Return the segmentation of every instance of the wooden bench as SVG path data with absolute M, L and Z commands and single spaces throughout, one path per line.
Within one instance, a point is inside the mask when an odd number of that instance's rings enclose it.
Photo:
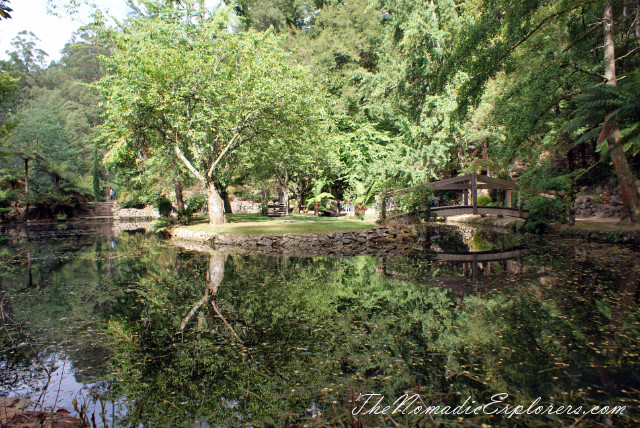
M 267 204 L 267 216 L 272 217 L 276 217 L 287 216 L 288 214 L 286 210 L 285 204 L 281 203 L 270 203 L 272 204 Z

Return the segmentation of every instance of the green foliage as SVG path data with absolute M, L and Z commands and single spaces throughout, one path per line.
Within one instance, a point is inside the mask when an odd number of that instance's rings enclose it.
M 243 191 L 238 191 L 234 192 L 236 196 L 244 198 L 251 199 L 252 201 L 260 203 L 262 200 L 260 195 L 258 195 L 251 193 Z
M 178 222 L 182 225 L 187 225 L 191 223 L 193 218 L 193 211 L 189 208 L 182 210 L 178 212 L 177 217 Z
M 539 233 L 544 231 L 547 225 L 556 222 L 563 223 L 567 221 L 569 208 L 573 202 L 575 183 L 576 178 L 583 174 L 584 170 L 578 170 L 571 172 L 554 167 L 550 162 L 545 162 L 522 173 L 520 178 L 522 185 L 521 197 L 526 200 L 525 209 L 529 210 L 529 216 L 524 226 L 525 230 Z
M 0 220 L 5 220 L 8 214 L 14 210 L 15 210 L 15 206 L 12 205 L 12 202 L 18 198 L 18 192 L 13 190 L 8 190 L 0 189 Z
M 288 54 L 279 46 L 280 40 L 270 32 L 260 33 L 252 31 L 238 33 L 228 32 L 228 16 L 226 8 L 205 16 L 192 9 L 180 10 L 168 7 L 156 16 L 129 19 L 123 26 L 125 31 L 111 33 L 115 48 L 105 61 L 111 73 L 96 85 L 105 100 L 105 122 L 101 129 L 101 137 L 109 146 L 108 165 L 128 165 L 134 163 L 140 151 L 166 166 L 170 163 L 178 164 L 195 179 L 212 188 L 216 184 L 225 184 L 228 178 L 227 172 L 234 170 L 237 162 L 251 150 L 266 148 L 276 140 L 290 142 L 306 133 L 318 120 L 317 108 L 322 102 L 307 69 L 293 62 Z M 211 218 L 218 218 L 222 213 L 210 213 Z
M 574 98 L 575 108 L 571 114 L 571 121 L 566 124 L 565 128 L 567 132 L 575 132 L 579 135 L 576 144 L 597 138 L 598 149 L 605 154 L 609 148 L 605 139 L 604 129 L 608 124 L 617 123 L 620 129 L 621 137 L 620 143 L 625 151 L 634 156 L 640 153 L 640 123 L 638 119 L 640 115 L 640 73 L 636 71 L 631 73 L 616 86 L 608 85 L 599 85 L 591 88 Z
M 547 161 L 531 167 L 522 173 L 520 177 L 520 182 L 527 193 L 535 194 L 547 192 L 554 192 L 565 193 L 570 191 L 573 187 L 577 178 L 586 171 L 580 170 L 570 171 L 558 168 L 550 162 Z
M 98 157 L 98 148 L 96 143 L 94 150 L 94 159 L 92 175 L 93 183 L 93 191 L 94 197 L 96 201 L 103 201 L 105 196 L 103 194 L 102 190 L 100 186 L 100 174 L 101 164 Z
M 179 211 L 177 215 L 178 222 L 183 225 L 187 225 L 191 223 L 193 219 L 194 214 L 201 211 L 205 208 L 207 201 L 206 194 L 196 194 L 189 199 L 186 203 L 186 207 Z
M 565 223 L 567 219 L 568 202 L 560 199 L 540 195 L 536 195 L 529 198 L 526 203 L 524 208 L 529 211 L 529 215 L 523 227 L 525 231 L 539 233 L 544 232 L 548 225 L 552 223 Z
M 91 198 L 88 190 L 93 174 L 94 188 L 99 187 L 99 178 L 92 172 L 99 170 L 99 153 L 92 140 L 95 127 L 100 121 L 99 97 L 87 88 L 84 83 L 101 75 L 100 68 L 96 66 L 97 55 L 106 50 L 94 44 L 90 29 L 76 32 L 75 42 L 67 44 L 60 62 L 51 64 L 45 68 L 46 53 L 37 48 L 38 39 L 32 34 L 22 31 L 12 42 L 13 49 L 9 54 L 9 60 L 0 62 L 0 144 L 9 150 L 0 147 L 0 168 L 8 170 L 14 175 L 20 176 L 22 189 L 28 180 L 29 194 L 20 196 L 14 195 L 14 203 L 29 204 L 33 209 L 32 218 L 53 217 L 58 213 L 71 216 L 81 203 L 98 196 L 98 192 Z M 25 162 L 29 167 L 29 174 L 26 178 Z M 11 183 L 10 188 L 15 189 L 17 183 Z M 81 45 L 87 48 L 80 52 Z
M 165 219 L 159 219 L 151 222 L 150 225 L 151 231 L 156 234 L 162 236 L 167 236 L 171 225 L 169 221 Z
M 433 192 L 430 186 L 422 186 L 417 189 L 394 197 L 394 199 L 398 206 L 401 212 L 413 213 L 422 218 L 428 218 L 430 214 L 429 209 L 433 196 Z
M 120 199 L 119 204 L 122 208 L 129 209 L 141 209 L 145 207 L 146 203 L 140 200 L 139 195 L 135 194 L 129 194 L 124 196 L 124 199 Z
M 165 217 L 169 216 L 171 214 L 173 206 L 171 200 L 165 197 L 160 197 L 156 202 L 156 208 L 157 208 L 160 215 L 160 216 Z
M 321 210 L 323 210 L 327 208 L 329 201 L 336 199 L 331 193 L 326 192 L 322 192 L 306 200 L 307 208 L 313 208 L 315 205 L 315 203 L 318 203 Z
M 495 275 L 489 290 L 481 287 L 468 294 L 436 287 L 443 275 L 465 278 L 464 266 L 425 258 L 387 257 L 266 257 L 259 255 L 200 254 L 163 244 L 150 235 L 121 233 L 114 248 L 101 237 L 50 241 L 10 239 L 0 244 L 0 265 L 5 303 L 5 324 L 0 339 L 7 350 L 7 374 L 24 376 L 29 392 L 39 393 L 35 368 L 55 344 L 65 345 L 78 383 L 110 382 L 109 397 L 134 409 L 120 423 L 127 426 L 181 426 L 197 420 L 213 425 L 231 426 L 241 418 L 259 426 L 349 425 L 354 391 L 375 391 L 390 398 L 404 392 L 419 393 L 424 401 L 434 403 L 451 391 L 449 406 L 459 405 L 468 396 L 482 398 L 506 391 L 515 403 L 528 403 L 537 396 L 554 397 L 553 405 L 603 405 L 626 404 L 639 398 L 635 385 L 637 342 L 640 326 L 635 300 L 620 308 L 620 287 L 637 279 L 636 252 L 624 247 L 589 243 L 529 240 L 530 253 L 521 260 L 523 276 L 505 272 L 503 263 L 492 263 L 490 273 L 481 268 L 477 276 Z M 518 424 L 526 426 L 563 426 L 575 423 L 575 415 L 519 415 Z M 587 391 L 602 386 L 598 364 L 614 369 L 628 394 L 605 391 L 595 396 Z M 511 428 L 515 420 L 499 415 L 478 415 L 474 423 Z M 421 423 L 420 416 L 396 413 L 393 421 L 406 427 Z M 631 427 L 639 411 L 632 406 L 614 420 Z M 589 415 L 589 424 L 605 425 L 607 419 Z M 482 239 L 494 243 L 497 236 L 483 232 Z M 324 412 L 306 412 L 312 402 Z M 439 376 L 447 370 L 449 381 L 443 384 Z
M 206 206 L 207 200 L 207 196 L 203 193 L 192 196 L 186 203 L 192 212 L 192 213 L 199 212 L 203 211 Z
M 484 237 L 482 233 L 478 232 L 479 233 L 474 234 L 470 245 L 474 251 L 490 251 L 495 249 L 496 245 L 489 240 L 485 237 Z
M 483 194 L 482 194 L 477 197 L 477 205 L 480 206 L 486 206 L 492 203 L 493 201 L 491 197 L 487 195 Z

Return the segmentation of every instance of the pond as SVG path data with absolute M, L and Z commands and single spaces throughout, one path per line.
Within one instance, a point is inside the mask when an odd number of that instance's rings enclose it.
M 0 285 L 3 326 L 0 335 L 0 396 L 29 398 L 37 409 L 66 409 L 104 426 L 431 426 L 439 422 L 481 426 L 638 425 L 640 380 L 639 359 L 638 251 L 628 247 L 575 241 L 551 241 L 471 228 L 430 227 L 420 232 L 428 238 L 429 248 L 406 257 L 304 257 L 189 251 L 142 232 L 103 232 L 98 228 L 90 233 L 42 230 L 5 230 L 0 246 Z M 555 414 L 488 414 L 509 406 L 532 406 L 566 406 Z M 598 406 L 626 406 L 622 415 L 567 413 L 566 405 L 583 410 Z M 472 406 L 485 410 L 466 414 L 426 414 L 425 407 Z M 488 405 L 502 396 L 500 404 Z

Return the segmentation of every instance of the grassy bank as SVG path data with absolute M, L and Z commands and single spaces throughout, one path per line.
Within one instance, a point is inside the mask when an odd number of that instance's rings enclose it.
M 640 224 L 635 224 L 627 222 L 620 223 L 617 219 L 607 218 L 595 218 L 586 218 L 576 219 L 576 223 L 573 227 L 563 224 L 555 224 L 551 229 L 552 233 L 565 237 L 585 239 L 598 242 L 621 243 L 636 245 L 640 245 Z
M 285 218 L 276 218 L 266 217 L 259 214 L 226 214 L 227 224 L 214 226 L 208 224 L 208 216 L 197 216 L 191 225 L 180 227 L 193 231 L 201 232 L 228 233 L 240 235 L 278 234 L 297 233 L 316 233 L 321 234 L 339 231 L 367 230 L 375 226 L 374 223 L 353 219 L 325 217 L 318 217 L 306 215 L 291 215 Z
M 571 228 L 575 230 L 593 231 L 602 232 L 619 232 L 623 233 L 628 232 L 640 232 L 640 223 L 621 222 L 617 219 L 605 219 L 591 218 L 589 219 L 577 219 L 574 226 L 563 225 L 564 228 Z

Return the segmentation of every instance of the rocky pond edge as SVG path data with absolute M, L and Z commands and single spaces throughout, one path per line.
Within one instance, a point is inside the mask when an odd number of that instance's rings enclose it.
M 366 230 L 350 231 L 337 231 L 324 234 L 312 233 L 296 233 L 257 235 L 243 235 L 198 231 L 178 227 L 171 230 L 171 240 L 182 246 L 204 244 L 212 249 L 223 251 L 227 250 L 235 252 L 268 254 L 321 255 L 351 256 L 360 255 L 384 256 L 391 255 L 406 255 L 423 248 L 426 241 L 425 237 L 420 236 L 416 227 L 411 225 L 399 225 L 397 226 L 381 226 Z

